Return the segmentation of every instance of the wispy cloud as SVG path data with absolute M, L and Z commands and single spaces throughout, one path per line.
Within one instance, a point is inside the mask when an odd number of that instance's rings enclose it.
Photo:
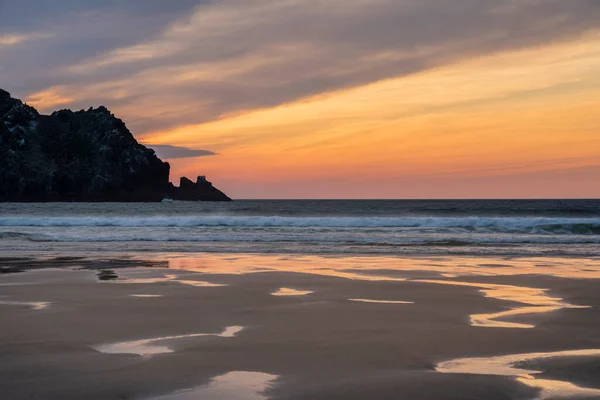
M 104 104 L 117 111 L 139 132 L 217 119 L 223 116 L 286 103 L 302 98 L 414 73 L 473 57 L 506 50 L 551 43 L 581 34 L 595 28 L 600 17 L 600 7 L 588 0 L 501 0 L 458 0 L 450 4 L 445 0 L 333 0 L 325 2 L 317 0 L 224 0 L 217 2 L 182 2 L 169 6 L 165 3 L 134 1 L 118 6 L 111 2 L 102 7 L 90 1 L 76 7 L 77 17 L 62 18 L 54 13 L 52 19 L 56 35 L 52 51 L 36 48 L 17 54 L 0 72 L 0 78 L 13 76 L 11 92 L 39 92 L 47 89 L 48 82 L 65 87 L 64 96 L 82 100 L 73 102 L 73 107 L 85 107 L 91 104 Z M 186 104 L 186 108 L 177 113 L 161 112 L 165 104 L 181 109 L 173 104 Z M 139 111 L 154 109 L 151 120 Z M 61 0 L 53 3 L 58 8 L 73 1 Z M 143 107 L 131 107 L 132 102 L 144 102 Z M 111 90 L 95 90 L 107 84 Z
M 53 35 L 42 33 L 13 33 L 1 34 L 0 32 L 0 48 L 4 46 L 15 46 L 30 41 L 49 38 Z
M 599 41 L 600 4 L 594 0 L 183 0 L 168 2 L 161 0 L 56 0 L 48 3 L 31 0 L 0 0 L 0 85 L 45 112 L 61 107 L 80 109 L 105 104 L 143 141 L 186 147 L 157 149 L 162 157 L 173 159 L 173 167 L 195 172 L 199 161 L 189 157 L 210 155 L 206 148 L 219 152 L 219 157 L 201 158 L 203 172 L 246 191 L 257 187 L 257 180 L 273 182 L 273 191 L 286 187 L 298 194 L 318 178 L 342 196 L 350 194 L 330 184 L 334 181 L 354 191 L 360 182 L 387 179 L 385 192 L 395 196 L 393 180 L 403 176 L 424 176 L 429 180 L 461 178 L 444 171 L 472 171 L 487 175 L 504 172 L 504 166 L 518 166 L 519 174 L 545 164 L 544 160 L 567 159 L 561 169 L 585 164 L 572 156 L 597 156 L 597 118 Z M 47 32 L 45 40 L 22 32 Z
M 146 144 L 146 146 L 153 149 L 160 158 L 165 159 L 172 159 L 191 158 L 216 155 L 217 153 L 207 150 L 196 149 L 192 149 L 184 147 L 173 146 L 169 145 L 158 145 Z
M 25 98 L 25 102 L 34 107 L 42 111 L 49 111 L 61 105 L 73 103 L 74 98 L 63 94 L 65 88 L 61 87 L 50 87 L 50 88 L 29 95 Z

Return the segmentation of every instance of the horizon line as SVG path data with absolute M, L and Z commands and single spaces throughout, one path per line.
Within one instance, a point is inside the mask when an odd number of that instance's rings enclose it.
M 600 198 L 536 198 L 533 197 L 529 198 L 244 198 L 232 199 L 235 201 L 522 201 L 526 200 L 535 201 L 600 201 Z

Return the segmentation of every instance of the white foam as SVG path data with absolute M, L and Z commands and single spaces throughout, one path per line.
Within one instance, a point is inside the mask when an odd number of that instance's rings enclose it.
M 485 229 L 493 231 L 527 232 L 534 231 L 550 231 L 554 233 L 576 233 L 597 232 L 600 228 L 600 218 L 496 217 L 290 217 L 268 216 L 183 216 L 176 217 L 170 216 L 155 216 L 151 217 L 0 217 L 0 226 L 14 227 L 18 226 L 25 227 L 80 227 L 89 226 L 136 227 L 180 227 L 225 226 L 276 227 L 288 226 L 293 227 L 384 227 L 427 228 L 450 228 Z

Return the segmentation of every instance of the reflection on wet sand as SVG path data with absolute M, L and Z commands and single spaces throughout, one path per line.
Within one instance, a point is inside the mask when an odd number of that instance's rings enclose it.
M 121 279 L 110 281 L 123 284 L 145 284 L 162 283 L 169 282 L 178 283 L 184 285 L 199 287 L 222 287 L 228 285 L 222 284 L 217 284 L 204 281 L 188 280 L 177 279 L 177 275 L 165 275 L 164 277 L 148 278 L 125 279 Z
M 363 299 L 348 299 L 349 301 L 358 302 L 368 303 L 385 304 L 414 304 L 414 302 L 406 301 L 385 300 L 381 300 Z
M 542 373 L 542 371 L 531 370 L 520 368 L 516 365 L 529 361 L 559 358 L 600 356 L 600 349 L 591 349 L 589 350 L 582 350 L 521 354 L 494 357 L 464 358 L 440 363 L 436 366 L 436 370 L 441 373 L 513 376 L 521 383 L 540 390 L 539 399 L 595 397 L 600 397 L 600 389 L 586 388 L 579 387 L 569 382 L 556 380 L 536 379 L 535 375 Z
M 147 294 L 130 294 L 129 296 L 133 297 L 142 298 L 158 298 L 163 297 L 163 295 Z
M 511 328 L 528 329 L 535 328 L 535 325 L 515 322 L 499 321 L 496 319 L 500 319 L 513 316 L 540 313 L 548 313 L 557 311 L 563 308 L 559 306 L 537 306 L 533 307 L 526 307 L 514 309 L 496 313 L 482 314 L 474 314 L 470 316 L 471 325 L 481 327 L 506 328 Z
M 452 277 L 469 276 L 503 276 L 542 275 L 563 278 L 600 279 L 600 259 L 575 259 L 534 257 L 530 258 L 515 258 L 503 263 L 491 263 L 488 257 L 389 257 L 381 256 L 373 257 L 365 256 L 337 257 L 333 256 L 303 255 L 238 254 L 233 258 L 226 254 L 199 254 L 171 253 L 167 255 L 156 255 L 152 258 L 168 262 L 170 269 L 220 274 L 239 274 L 256 273 L 259 265 L 262 271 L 307 273 L 317 275 L 331 276 L 352 279 L 381 281 L 379 280 L 402 281 L 402 277 L 386 275 L 386 270 L 392 270 L 397 273 L 403 271 L 412 272 L 427 271 L 436 273 L 440 276 Z
M 52 259 L 40 264 L 38 259 L 29 259 L 22 261 L 11 257 L 9 267 L 17 265 L 21 268 L 64 267 L 90 268 L 94 270 L 111 268 L 138 267 L 166 268 L 212 274 L 241 274 L 267 272 L 293 272 L 365 280 L 403 280 L 401 276 L 388 276 L 386 270 L 414 272 L 424 271 L 433 272 L 440 276 L 456 278 L 463 276 L 509 276 L 542 275 L 560 278 L 600 279 L 600 259 L 582 258 L 519 257 L 497 263 L 490 263 L 490 258 L 473 256 L 467 257 L 414 256 L 407 257 L 371 256 L 345 256 L 250 254 L 237 254 L 232 258 L 230 254 L 216 253 L 186 253 L 182 252 L 131 254 L 124 257 L 123 253 L 90 252 L 82 253 L 72 252 L 78 256 L 69 261 Z
M 314 257 L 246 256 L 219 260 L 220 255 L 189 255 L 191 273 L 176 270 L 118 269 L 119 279 L 99 284 L 93 271 L 73 271 L 50 279 L 40 272 L 3 277 L 7 283 L 40 282 L 48 286 L 3 288 L 17 299 L 42 300 L 75 299 L 74 307 L 67 307 L 54 318 L 46 318 L 47 312 L 3 308 L 8 322 L 3 330 L 8 356 L 21 359 L 19 344 L 14 351 L 7 346 L 23 343 L 20 317 L 24 312 L 44 318 L 26 318 L 27 328 L 32 327 L 25 339 L 38 346 L 25 348 L 27 359 L 39 347 L 39 362 L 65 371 L 57 380 L 39 388 L 38 393 L 59 385 L 68 388 L 71 381 L 83 386 L 90 382 L 102 390 L 100 396 L 114 392 L 114 384 L 137 382 L 140 372 L 137 363 L 149 361 L 147 372 L 163 380 L 153 385 L 153 378 L 147 379 L 152 394 L 175 388 L 194 389 L 161 397 L 165 399 L 193 399 L 244 398 L 240 395 L 227 395 L 230 374 L 213 379 L 212 384 L 194 388 L 201 379 L 234 369 L 244 369 L 290 375 L 290 389 L 315 380 L 315 394 L 322 383 L 328 385 L 328 375 L 344 377 L 346 382 L 376 384 L 380 372 L 392 368 L 420 376 L 430 376 L 422 367 L 438 354 L 450 354 L 454 357 L 482 354 L 468 349 L 494 354 L 494 345 L 509 352 L 535 351 L 545 344 L 555 349 L 598 347 L 595 336 L 597 324 L 591 313 L 570 311 L 572 318 L 539 331 L 507 331 L 472 328 L 456 319 L 473 313 L 496 312 L 492 314 L 471 315 L 471 323 L 476 326 L 532 328 L 528 315 L 547 313 L 567 307 L 572 294 L 583 304 L 595 304 L 593 283 L 554 280 L 515 279 L 514 285 L 526 285 L 530 282 L 545 282 L 564 291 L 566 301 L 558 298 L 550 291 L 528 287 L 489 284 L 473 277 L 479 274 L 520 274 L 515 268 L 487 263 L 480 268 L 471 260 L 459 259 L 437 260 L 434 266 L 427 260 Z M 595 389 L 578 388 L 569 382 L 533 379 L 518 372 L 505 379 L 493 388 L 501 389 L 502 383 L 519 379 L 534 387 L 553 388 L 554 393 L 598 393 Z M 313 289 L 318 294 L 305 298 L 289 298 L 293 306 L 280 306 L 284 298 L 271 297 L 268 293 L 288 284 L 294 289 Z M 71 344 L 78 342 L 80 334 L 64 321 L 87 327 L 96 350 L 80 351 Z M 186 280 L 231 283 L 230 289 L 181 287 L 177 279 Z M 470 395 L 472 381 L 455 374 L 447 382 L 457 389 L 455 396 Z M 218 338 L 234 336 L 241 328 L 217 331 L 230 323 L 246 325 L 246 321 L 259 327 L 255 335 L 239 333 L 237 338 L 229 340 Z M 211 327 L 198 326 L 196 318 L 190 318 L 188 309 L 200 310 L 196 315 L 219 324 Z M 15 363 L 9 372 L 26 383 L 30 374 Z M 197 381 L 182 380 L 180 373 L 183 368 L 200 371 Z M 77 379 L 73 379 L 74 368 L 62 366 L 65 360 L 83 368 Z M 166 294 L 165 299 L 132 299 L 129 295 L 149 297 L 152 293 Z M 440 276 L 442 269 L 453 275 L 471 275 L 467 278 L 444 279 Z M 173 352 L 182 356 L 158 356 L 150 360 L 139 356 Z M 280 272 L 242 277 L 224 277 L 220 274 L 261 274 L 265 271 Z M 262 398 L 260 390 L 253 391 L 243 387 L 242 394 Z M 394 386 L 379 392 L 389 396 L 399 395 Z M 64 356 L 49 357 L 48 352 L 69 350 Z M 429 382 L 426 377 L 414 383 L 417 390 Z M 532 261 L 524 270 L 527 274 L 537 269 Z M 396 277 L 412 279 L 404 283 L 394 283 Z M 373 348 L 360 348 L 356 343 L 372 344 Z M 590 269 L 600 266 L 595 260 L 590 260 Z M 390 313 L 400 313 L 400 317 L 390 321 Z M 476 367 L 463 373 L 482 373 Z M 106 373 L 106 379 L 97 380 L 99 372 Z M 309 335 L 298 339 L 307 326 Z M 161 331 L 151 331 L 162 321 Z M 307 376 L 294 382 L 295 374 Z M 124 393 L 136 393 L 134 385 Z M 428 398 L 439 394 L 432 388 Z M 417 305 L 410 305 L 404 300 L 415 300 Z M 50 347 L 45 342 L 49 336 L 53 341 Z M 588 374 L 591 368 L 585 367 L 581 372 Z M 208 350 L 200 354 L 192 348 Z M 369 280 L 389 281 L 375 284 Z M 501 301 L 483 299 L 484 295 Z M 439 284 L 465 286 L 455 288 Z M 492 392 L 490 397 L 503 395 Z
M 305 291 L 288 288 L 281 288 L 277 291 L 270 294 L 276 296 L 303 296 L 308 295 L 314 293 L 313 291 Z
M 174 352 L 168 345 L 155 345 L 154 342 L 170 341 L 187 338 L 200 337 L 207 337 L 211 336 L 223 338 L 231 338 L 244 329 L 244 327 L 238 326 L 230 326 L 223 330 L 223 332 L 217 334 L 203 333 L 161 337 L 109 344 L 95 346 L 94 348 L 102 353 L 115 354 L 134 354 L 143 356 L 167 353 Z
M 47 308 L 52 303 L 48 302 L 33 302 L 11 301 L 0 301 L 0 305 L 4 305 L 23 306 L 28 307 L 34 310 L 41 310 Z
M 406 281 L 404 277 L 392 277 L 384 275 L 371 274 L 367 275 L 345 270 L 361 262 L 361 257 L 349 258 L 350 263 L 346 264 L 348 260 L 317 256 L 295 256 L 291 255 L 283 256 L 253 254 L 253 255 L 240 254 L 239 257 L 233 258 L 218 254 L 190 256 L 186 254 L 174 254 L 165 259 L 169 264 L 169 269 L 215 274 L 227 274 L 234 275 L 253 274 L 271 272 L 292 272 L 303 273 L 321 276 L 326 276 L 356 280 L 373 281 Z
M 569 278 L 600 278 L 600 260 L 570 260 L 545 258 L 525 259 L 512 259 L 505 263 L 490 263 L 489 259 L 472 257 L 466 258 L 453 258 L 429 257 L 408 259 L 384 257 L 345 257 L 305 256 L 249 255 L 241 254 L 233 258 L 220 254 L 202 255 L 171 254 L 165 260 L 172 269 L 214 274 L 250 274 L 266 272 L 291 272 L 366 281 L 406 281 L 407 279 L 399 275 L 404 271 L 408 274 L 434 273 L 443 276 L 456 278 L 462 276 L 490 276 L 541 275 Z M 415 282 L 474 287 L 479 289 L 487 297 L 524 304 L 525 306 L 499 312 L 482 314 L 474 314 L 470 316 L 470 325 L 480 327 L 528 329 L 536 326 L 526 323 L 503 321 L 512 317 L 535 314 L 541 314 L 569 308 L 588 308 L 570 304 L 559 298 L 550 297 L 545 289 L 495 284 L 427 279 L 414 279 Z M 149 280 L 139 279 L 132 279 L 122 282 L 137 283 L 148 283 L 177 280 L 172 274 L 167 277 Z M 301 295 L 299 294 L 286 294 L 285 290 L 271 294 L 278 295 Z
M 555 297 L 551 297 L 546 294 L 547 289 L 543 289 L 508 285 L 439 280 L 417 280 L 417 282 L 459 286 L 463 286 L 479 288 L 486 297 L 525 304 L 527 307 L 520 307 L 505 311 L 495 313 L 483 314 L 474 314 L 470 316 L 470 322 L 472 326 L 498 328 L 518 328 L 523 329 L 534 328 L 536 325 L 529 324 L 499 321 L 497 319 L 520 315 L 547 313 L 569 308 L 588 308 L 590 307 L 572 305 L 563 301 L 563 299 Z
M 180 391 L 167 395 L 152 398 L 151 400 L 190 400 L 207 399 L 236 400 L 264 400 L 268 398 L 263 394 L 273 383 L 277 378 L 277 376 L 264 373 L 250 372 L 231 372 L 224 375 L 213 378 L 209 384 L 198 388 Z

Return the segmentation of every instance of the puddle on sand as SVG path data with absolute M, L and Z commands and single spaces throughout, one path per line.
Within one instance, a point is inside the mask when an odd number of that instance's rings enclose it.
M 194 400 L 203 399 L 236 400 L 266 400 L 268 397 L 263 394 L 273 383 L 277 378 L 277 376 L 264 373 L 252 372 L 231 372 L 214 378 L 213 378 L 209 384 L 197 388 L 180 391 L 170 394 L 152 398 L 148 400 Z
M 348 299 L 349 301 L 358 302 L 368 303 L 383 304 L 414 304 L 414 302 L 406 301 L 387 300 L 383 300 L 363 299 Z
M 526 307 L 514 309 L 496 313 L 484 314 L 474 314 L 470 316 L 471 326 L 502 328 L 509 328 L 528 329 L 535 328 L 535 325 L 531 324 L 502 321 L 498 321 L 497 319 L 514 316 L 521 315 L 549 313 L 563 309 L 563 306 L 535 306 L 533 307 Z
M 198 287 L 222 287 L 227 286 L 229 285 L 223 284 L 217 284 L 204 281 L 186 280 L 185 280 L 176 279 L 172 281 L 185 285 L 186 285 Z
M 288 288 L 281 288 L 277 291 L 270 294 L 276 296 L 303 296 L 308 295 L 314 293 L 313 291 L 304 291 Z
M 94 346 L 95 349 L 103 353 L 112 354 L 133 354 L 145 356 L 168 353 L 174 352 L 168 345 L 155 345 L 156 342 L 171 341 L 181 339 L 197 337 L 209 337 L 211 336 L 223 338 L 231 338 L 244 329 L 242 326 L 231 326 L 224 329 L 221 333 L 215 334 L 208 333 L 188 334 L 182 335 L 161 337 L 109 344 Z
M 535 375 L 542 373 L 542 371 L 523 369 L 515 366 L 528 361 L 558 358 L 600 356 L 600 349 L 582 350 L 520 354 L 492 357 L 466 358 L 442 362 L 436 366 L 436 371 L 443 373 L 506 376 L 515 377 L 518 382 L 533 388 L 541 390 L 538 399 L 575 398 L 589 397 L 600 398 L 600 389 L 579 387 L 567 381 L 536 379 Z
M 256 267 L 278 272 L 292 272 L 368 281 L 402 281 L 406 279 L 398 276 L 403 271 L 427 271 L 455 277 L 466 276 L 508 276 L 541 275 L 567 278 L 600 279 L 600 260 L 585 259 L 543 258 L 539 257 L 527 258 L 518 258 L 490 263 L 490 258 L 486 256 L 478 257 L 441 257 L 437 256 L 421 257 L 412 256 L 408 257 L 384 256 L 372 257 L 348 256 L 288 255 L 284 256 L 261 254 L 240 254 L 233 259 L 226 254 L 198 254 L 191 256 L 185 253 L 167 255 L 158 255 L 155 259 L 168 262 L 169 269 L 218 274 L 247 274 L 256 272 Z M 393 276 L 386 274 L 385 270 L 395 270 Z
M 147 294 L 130 294 L 129 296 L 133 297 L 142 298 L 157 298 L 164 297 L 163 295 Z
M 177 275 L 165 275 L 164 277 L 156 278 L 142 278 L 126 279 L 112 280 L 111 282 L 123 284 L 148 284 L 170 282 L 186 285 L 198 287 L 218 287 L 229 286 L 224 284 L 218 284 L 202 281 L 177 279 Z
M 563 309 L 591 308 L 587 306 L 577 306 L 564 302 L 562 298 L 551 297 L 546 293 L 548 289 L 544 289 L 507 285 L 470 282 L 435 280 L 416 280 L 415 282 L 462 286 L 479 288 L 486 297 L 525 304 L 525 307 L 518 307 L 505 311 L 493 313 L 479 314 L 474 314 L 470 315 L 470 326 L 496 328 L 509 328 L 528 329 L 535 328 L 535 325 L 522 323 L 499 321 L 497 319 L 520 315 L 549 313 Z
M 27 307 L 31 308 L 33 310 L 42 310 L 50 306 L 51 302 L 31 302 L 11 301 L 0 301 L 0 305 L 26 306 Z

